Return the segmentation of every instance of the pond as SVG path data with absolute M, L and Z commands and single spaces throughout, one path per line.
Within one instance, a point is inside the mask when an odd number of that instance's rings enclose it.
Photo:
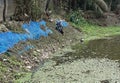
M 117 36 L 113 37 L 109 37 L 102 39 L 92 40 L 87 43 L 88 44 L 82 44 L 82 46 L 80 42 L 80 44 L 77 44 L 71 48 L 76 51 L 74 52 L 69 52 L 65 54 L 62 56 L 56 56 L 52 59 L 55 60 L 58 64 L 61 63 L 67 62 L 69 61 L 73 61 L 77 59 L 86 58 L 107 58 L 113 60 L 120 60 L 120 36 Z
M 102 39 L 90 41 L 84 51 L 87 50 L 89 51 L 85 53 L 82 54 L 86 55 L 84 54 L 89 53 L 89 56 L 94 57 L 108 58 L 114 60 L 120 60 L 120 36 L 117 36 L 113 37 L 109 37 L 105 39 Z

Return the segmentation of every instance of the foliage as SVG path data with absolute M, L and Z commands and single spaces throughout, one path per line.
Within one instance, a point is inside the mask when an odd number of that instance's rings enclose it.
M 15 11 L 15 16 L 23 16 L 28 15 L 28 16 L 30 19 L 35 20 L 41 16 L 41 11 L 40 7 L 39 0 L 15 0 L 17 5 Z
M 87 11 L 88 10 L 92 10 L 96 12 L 98 16 L 99 15 L 105 13 L 103 12 L 107 12 L 111 9 L 115 9 L 120 2 L 119 0 L 115 0 L 113 3 L 113 0 L 50 0 L 52 1 L 48 0 L 15 0 L 17 4 L 16 13 L 16 15 L 21 14 L 23 15 L 26 14 L 31 18 L 37 20 L 35 19 L 41 18 L 41 16 L 44 12 L 46 9 L 45 7 L 47 7 L 47 9 L 54 9 L 52 11 L 54 12 L 55 10 L 55 13 L 62 13 L 59 11 L 64 10 L 67 12 L 70 12 L 72 9 L 72 11 L 76 11 L 80 9 L 81 10 Z M 79 17 L 78 15 L 77 17 Z
M 31 7 L 31 18 L 35 20 L 36 20 L 41 17 L 42 14 L 41 11 L 39 4 L 36 4 L 40 2 L 37 0 L 35 0 L 31 2 L 33 2 L 33 3 Z
M 83 25 L 87 23 L 87 22 L 82 15 L 85 14 L 80 10 L 78 11 L 72 11 L 68 16 L 68 17 L 71 23 L 72 22 L 76 24 Z

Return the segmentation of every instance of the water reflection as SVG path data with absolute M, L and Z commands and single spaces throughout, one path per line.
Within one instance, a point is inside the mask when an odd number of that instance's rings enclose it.
M 119 59 L 120 61 L 120 36 L 116 36 L 116 37 L 111 38 L 113 37 L 110 38 L 102 39 L 90 41 L 87 45 L 87 46 L 86 50 L 90 50 L 88 55 L 90 56 L 97 57 L 103 57 L 101 58 L 106 57 L 112 59 L 116 59 L 114 60 Z

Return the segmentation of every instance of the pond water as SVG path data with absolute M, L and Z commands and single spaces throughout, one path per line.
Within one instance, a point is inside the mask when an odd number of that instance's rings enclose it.
M 113 37 L 108 37 L 103 39 L 99 39 L 90 41 L 86 44 L 78 44 L 72 47 L 72 49 L 68 47 L 68 48 L 63 49 L 60 51 L 54 54 L 52 58 L 46 61 L 42 66 L 42 67 L 40 66 L 37 71 L 33 73 L 30 79 L 25 82 L 28 83 L 26 82 L 37 83 L 120 83 L 120 62 L 119 64 L 120 58 L 120 51 L 119 53 L 120 47 L 120 36 L 117 36 Z
M 99 57 L 104 58 L 104 57 L 114 60 L 120 60 L 120 36 L 116 36 L 114 37 L 109 37 L 105 39 L 102 39 L 90 41 L 85 49 L 82 49 L 86 52 L 82 54 L 87 55 L 93 57 Z
M 87 43 L 88 44 L 81 44 L 83 45 L 79 44 L 77 44 L 71 48 L 76 51 L 74 52 L 69 52 L 65 54 L 62 56 L 56 56 L 52 59 L 54 60 L 58 63 L 56 64 L 65 63 L 63 62 L 73 61 L 77 59 L 86 58 L 107 58 L 113 60 L 120 60 L 120 36 L 117 36 L 113 37 L 109 37 L 102 39 L 92 40 Z

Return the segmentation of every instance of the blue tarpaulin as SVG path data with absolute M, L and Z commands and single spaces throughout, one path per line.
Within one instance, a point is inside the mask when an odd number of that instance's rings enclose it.
M 44 37 L 48 36 L 49 33 L 52 32 L 50 29 L 46 28 L 46 23 L 47 22 L 43 21 L 38 22 L 32 21 L 31 20 L 29 24 L 23 24 L 22 27 L 25 31 L 26 29 L 26 31 L 28 34 L 28 38 L 31 39 L 39 39 L 41 35 L 42 36 L 46 36 Z M 41 24 L 42 25 L 45 27 L 45 31 L 40 28 Z
M 30 20 L 29 24 L 26 23 L 22 25 L 22 28 L 27 32 L 23 34 L 21 33 L 22 34 L 18 33 L 15 33 L 10 31 L 8 32 L 4 32 L 0 33 L 0 54 L 4 53 L 5 52 L 9 49 L 11 48 L 20 41 L 26 41 L 28 39 L 38 39 L 42 36 L 47 37 L 48 35 L 49 34 L 53 32 L 46 26 L 46 22 L 43 20 L 39 22 L 31 21 Z M 63 27 L 67 27 L 68 25 L 68 23 L 64 21 L 63 20 L 62 25 Z M 40 26 L 44 26 L 45 30 L 42 30 Z
M 68 25 L 68 23 L 66 21 L 62 20 L 56 20 L 56 25 L 59 21 L 62 27 L 67 27 Z
M 27 32 L 23 34 L 11 32 L 12 31 L 6 32 L 4 32 L 0 33 L 0 54 L 5 52 L 10 48 L 11 48 L 20 41 L 26 41 L 28 39 L 39 39 L 41 35 L 42 36 L 46 36 L 44 37 L 48 36 L 48 34 L 52 32 L 49 28 L 48 30 L 48 27 L 46 28 L 46 22 L 43 20 L 39 22 L 30 21 L 29 25 L 28 23 L 27 25 L 26 23 L 22 25 L 22 27 L 26 32 L 27 30 Z M 45 31 L 40 28 L 40 25 L 44 26 L 46 29 L 46 30 Z
M 61 24 L 63 27 L 67 27 L 68 25 L 69 24 L 65 21 L 62 21 Z
M 19 41 L 23 40 L 24 42 L 27 38 L 27 34 L 19 34 L 11 32 L 6 32 L 4 33 L 0 33 L 0 54 L 5 52 L 10 48 L 14 46 L 15 43 L 16 45 Z

